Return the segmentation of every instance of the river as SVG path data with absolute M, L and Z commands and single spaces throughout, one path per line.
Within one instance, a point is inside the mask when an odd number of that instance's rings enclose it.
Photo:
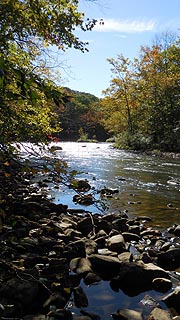
M 54 157 L 66 160 L 71 170 L 77 170 L 80 172 L 76 177 L 80 179 L 87 179 L 93 189 L 98 190 L 105 187 L 118 189 L 118 192 L 109 203 L 109 211 L 121 211 L 128 210 L 128 215 L 132 217 L 140 215 L 145 215 L 152 218 L 152 225 L 162 228 L 168 227 L 175 223 L 180 223 L 180 182 L 180 159 L 172 159 L 164 157 L 159 157 L 133 153 L 128 151 L 114 149 L 110 143 L 88 143 L 60 142 L 52 145 L 55 148 Z M 112 319 L 111 314 L 119 309 L 132 309 L 142 311 L 147 320 L 154 298 L 161 306 L 163 294 L 153 290 L 141 293 L 136 296 L 127 296 L 121 289 L 117 292 L 112 289 L 108 281 L 100 281 L 97 285 L 86 286 L 82 280 L 81 285 L 87 296 L 89 302 L 88 306 L 85 310 L 97 315 L 96 319 L 108 320 Z M 72 199 L 75 193 L 72 189 L 59 185 L 57 181 L 57 184 L 50 183 L 48 187 L 49 197 L 56 203 L 66 204 L 71 208 L 82 208 L 94 213 L 98 211 L 97 207 L 93 205 L 89 206 L 80 206 L 75 204 Z M 80 309 L 75 308 L 73 302 L 69 306 L 70 310 L 80 315 Z M 44 179 L 43 174 L 40 178 Z M 58 150 L 61 146 L 62 150 Z M 164 304 L 162 308 L 166 308 Z
M 56 153 L 57 156 L 66 160 L 71 169 L 82 172 L 76 176 L 80 179 L 87 179 L 92 187 L 99 190 L 104 187 L 109 188 L 118 189 L 119 193 L 115 195 L 109 203 L 109 211 L 121 211 L 128 210 L 129 216 L 140 215 L 147 215 L 152 218 L 152 224 L 157 226 L 166 227 L 176 223 L 180 223 L 180 159 L 175 159 L 164 157 L 150 156 L 142 154 L 138 154 L 127 151 L 114 149 L 110 143 L 87 143 L 65 142 L 55 143 L 56 147 L 62 146 L 62 150 L 57 150 Z M 95 212 L 99 211 L 96 206 L 77 206 L 72 200 L 74 193 L 72 189 L 65 190 L 63 187 L 59 189 L 51 187 L 50 193 L 53 198 L 55 203 L 59 203 L 67 204 L 72 208 L 83 208 Z

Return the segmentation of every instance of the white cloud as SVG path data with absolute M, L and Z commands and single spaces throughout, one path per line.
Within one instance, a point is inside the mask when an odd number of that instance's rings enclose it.
M 99 23 L 97 22 L 96 26 L 94 27 L 93 31 L 102 32 L 113 32 L 136 33 L 148 31 L 152 31 L 155 27 L 155 22 L 151 20 L 150 21 L 142 20 L 122 20 L 108 19 L 104 19 L 103 22 Z

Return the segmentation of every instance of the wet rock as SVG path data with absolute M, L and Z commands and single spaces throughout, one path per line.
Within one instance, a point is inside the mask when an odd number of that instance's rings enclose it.
M 162 278 L 155 278 L 154 280 L 153 278 L 152 284 L 152 288 L 157 291 L 164 293 L 170 290 L 172 286 L 172 284 L 171 280 Z
M 149 320 L 169 320 L 173 319 L 169 312 L 165 310 L 163 310 L 159 308 L 155 308 L 151 313 L 148 319 Z
M 101 189 L 100 192 L 101 197 L 104 197 L 111 196 L 118 193 L 120 191 L 117 189 L 113 189 L 103 188 L 105 189 Z
M 90 184 L 85 180 L 81 180 L 73 179 L 75 180 L 71 180 L 70 188 L 71 188 L 78 191 L 79 192 L 86 192 L 90 190 L 91 188 Z
M 126 250 L 125 246 L 125 242 L 124 237 L 121 234 L 113 236 L 107 240 L 107 246 L 109 250 L 114 251 L 120 253 L 125 251 Z
M 95 202 L 94 201 L 92 194 L 87 194 L 89 195 L 74 195 L 73 198 L 73 202 L 83 205 L 88 205 L 86 206 L 91 205 Z
M 112 314 L 112 318 L 115 320 L 143 320 L 142 315 L 142 313 L 138 311 L 127 309 L 122 309 L 120 310 L 119 310 L 115 313 Z

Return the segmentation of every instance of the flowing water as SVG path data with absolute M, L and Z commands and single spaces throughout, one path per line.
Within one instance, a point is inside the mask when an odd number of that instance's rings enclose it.
M 62 150 L 57 150 L 54 154 L 55 157 L 66 160 L 71 169 L 79 171 L 77 178 L 82 179 L 87 179 L 93 189 L 99 190 L 105 187 L 118 189 L 119 192 L 110 200 L 109 207 L 109 211 L 121 211 L 128 210 L 129 216 L 146 215 L 152 218 L 152 225 L 164 228 L 175 223 L 180 223 L 180 159 L 161 158 L 139 154 L 135 154 L 127 151 L 117 150 L 113 148 L 111 144 L 105 143 L 84 143 L 62 142 L 52 145 L 56 147 L 62 147 Z M 113 291 L 108 281 L 102 281 L 96 285 L 86 286 L 82 280 L 81 285 L 88 297 L 89 304 L 85 310 L 98 315 L 100 320 L 108 320 L 112 319 L 111 314 L 115 312 L 119 309 L 131 309 L 143 311 L 144 319 L 149 319 L 148 315 L 152 309 L 153 299 L 157 300 L 164 309 L 166 307 L 162 304 L 161 299 L 164 295 L 155 291 L 144 292 L 135 296 L 130 297 L 121 290 L 118 292 Z M 56 186 L 50 185 L 48 191 L 54 202 L 59 203 L 68 204 L 69 208 L 81 208 L 95 213 L 99 209 L 95 206 L 80 206 L 75 204 L 72 199 L 75 192 L 71 189 L 66 188 L 62 186 Z M 75 308 L 72 301 L 70 308 L 76 315 L 80 314 L 80 310 Z
M 128 210 L 129 216 L 140 215 L 147 215 L 152 218 L 152 224 L 164 227 L 170 226 L 174 223 L 180 223 L 180 159 L 161 158 L 154 156 L 150 156 L 114 149 L 110 143 L 86 143 L 62 142 L 55 145 L 62 147 L 62 151 L 55 152 L 59 157 L 63 157 L 67 162 L 71 168 L 82 172 L 76 176 L 80 179 L 87 179 L 92 187 L 99 190 L 105 187 L 108 188 L 118 189 L 119 193 L 115 195 L 109 204 L 111 211 L 121 211 Z M 50 192 L 56 202 L 67 204 L 72 208 L 80 207 L 93 212 L 97 212 L 97 208 L 94 206 L 85 207 L 74 204 L 72 200 L 74 192 L 71 189 L 67 190 L 61 189 L 57 190 L 52 188 Z

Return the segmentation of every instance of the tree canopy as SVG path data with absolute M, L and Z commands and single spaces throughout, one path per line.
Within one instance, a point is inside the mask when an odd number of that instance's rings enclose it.
M 1 111 L 0 122 L 0 143 L 6 143 L 13 140 L 29 140 L 38 141 L 48 134 L 54 131 L 60 130 L 57 110 L 59 113 L 62 105 L 66 99 L 65 93 L 54 83 L 50 70 L 47 66 L 48 53 L 48 49 L 53 46 L 58 47 L 61 51 L 71 47 L 83 51 L 87 50 L 87 44 L 76 37 L 74 32 L 77 27 L 85 31 L 91 30 L 96 21 L 92 20 L 84 21 L 84 14 L 78 11 L 78 0 L 67 0 L 63 1 L 55 0 L 50 1 L 44 0 L 33 1 L 29 0 L 2 0 L 0 6 L 0 44 L 1 48 L 0 59 L 0 107 Z
M 146 46 L 141 47 L 139 57 L 131 61 L 120 54 L 114 59 L 108 59 L 113 75 L 109 88 L 103 92 L 105 96 L 101 102 L 101 108 L 104 114 L 103 123 L 108 130 L 117 137 L 117 142 L 120 147 L 127 147 L 137 149 L 160 149 L 168 151 L 180 151 L 180 86 L 179 82 L 180 78 L 180 42 L 178 38 L 166 33 L 150 47 Z

